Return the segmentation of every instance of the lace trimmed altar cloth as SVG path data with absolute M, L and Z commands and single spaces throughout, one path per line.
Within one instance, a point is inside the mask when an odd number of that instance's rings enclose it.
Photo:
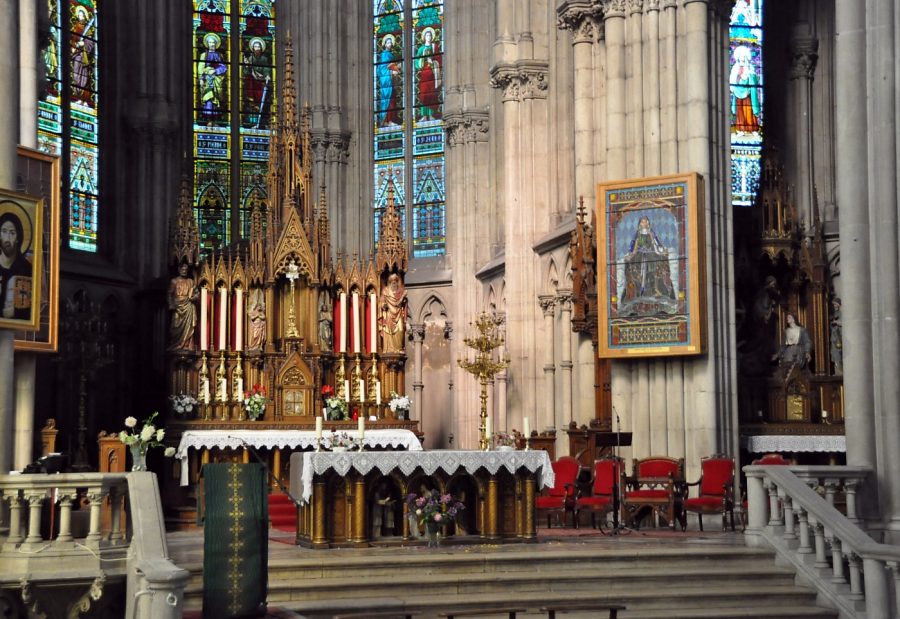
M 846 452 L 846 441 L 844 435 L 753 435 L 741 437 L 743 445 L 750 453 L 793 452 Z
M 238 449 L 244 447 L 245 443 L 256 449 L 315 449 L 315 431 L 287 430 L 239 430 L 188 430 L 183 433 L 174 457 L 181 460 L 181 474 L 180 485 L 185 486 L 189 484 L 189 463 L 188 452 L 189 448 L 202 449 Z M 364 441 L 366 449 L 385 448 L 404 449 L 410 451 L 422 451 L 421 444 L 414 433 L 405 429 L 366 429 Z M 323 430 L 323 448 L 330 449 L 333 432 Z M 357 431 L 346 431 L 354 440 L 357 436 Z
M 542 450 L 518 451 L 458 451 L 444 450 L 388 452 L 308 452 L 291 454 L 291 488 L 296 490 L 298 481 L 300 490 L 297 495 L 304 504 L 308 503 L 312 495 L 313 477 L 331 470 L 342 476 L 353 470 L 365 475 L 375 468 L 385 476 L 397 468 L 407 477 L 420 467 L 426 475 L 432 475 L 439 469 L 450 475 L 461 468 L 471 475 L 482 467 L 493 476 L 502 468 L 514 474 L 521 467 L 537 475 L 537 488 L 554 486 L 554 476 L 548 453 Z

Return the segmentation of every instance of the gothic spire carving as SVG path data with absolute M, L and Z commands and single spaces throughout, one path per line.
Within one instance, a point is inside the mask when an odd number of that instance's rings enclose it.
M 200 233 L 192 208 L 192 187 L 190 178 L 186 173 L 182 179 L 181 194 L 174 218 L 170 223 L 170 238 L 169 243 L 171 264 L 179 264 L 183 261 L 193 266 L 199 262 Z
M 376 265 L 380 271 L 398 271 L 403 272 L 407 271 L 408 255 L 408 248 L 403 233 L 400 216 L 394 204 L 394 196 L 395 192 L 393 176 L 389 175 L 387 190 L 387 208 L 382 218 L 376 258 Z

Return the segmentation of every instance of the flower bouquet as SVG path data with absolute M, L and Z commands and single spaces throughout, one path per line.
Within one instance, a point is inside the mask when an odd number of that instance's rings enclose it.
M 465 509 L 465 505 L 448 494 L 441 494 L 436 489 L 421 495 L 409 494 L 405 500 L 410 513 L 414 515 L 419 524 L 424 524 L 429 537 L 429 546 L 438 546 L 437 534 L 440 527 L 455 520 L 459 512 Z
M 324 385 L 321 390 L 321 394 L 325 404 L 325 419 L 333 421 L 338 420 L 344 420 L 349 418 L 349 413 L 347 403 L 344 399 L 337 397 L 335 393 L 334 388 L 329 385 Z
M 332 429 L 332 435 L 331 439 L 332 451 L 345 451 L 356 446 L 357 441 L 346 432 L 341 432 L 339 433 Z
M 130 416 L 125 419 L 125 425 L 127 429 L 120 432 L 119 437 L 120 441 L 129 447 L 133 458 L 132 471 L 146 471 L 146 454 L 150 447 L 164 447 L 162 441 L 165 435 L 165 431 L 155 426 L 152 421 L 157 417 L 158 412 L 154 412 L 144 423 L 140 431 L 136 430 L 138 421 L 135 417 Z M 169 457 L 175 455 L 175 447 L 165 447 L 164 456 Z
M 411 406 L 411 399 L 405 395 L 400 395 L 392 391 L 390 401 L 388 402 L 388 406 L 397 419 L 408 419 Z
M 252 390 L 244 392 L 244 407 L 249 419 L 255 420 L 263 415 L 268 400 L 266 396 L 266 390 L 265 386 L 257 385 L 253 385 Z
M 493 435 L 494 443 L 500 451 L 507 451 L 514 450 L 516 446 L 516 439 L 517 437 L 515 431 L 510 432 L 498 432 Z
M 198 404 L 198 400 L 189 394 L 182 393 L 177 395 L 170 395 L 169 398 L 171 402 L 174 413 L 178 416 L 182 416 L 189 415 Z

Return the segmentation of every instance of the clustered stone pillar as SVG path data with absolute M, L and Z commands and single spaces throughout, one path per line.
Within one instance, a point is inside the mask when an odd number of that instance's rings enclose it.
M 539 295 L 539 303 L 544 319 L 546 334 L 547 348 L 545 352 L 544 377 L 546 392 L 543 415 L 539 410 L 533 425 L 539 430 L 549 424 L 556 428 L 557 415 L 556 406 L 557 402 L 555 381 L 556 365 L 555 353 L 556 347 L 555 317 L 556 297 L 552 295 Z
M 799 37 L 792 40 L 793 52 L 793 62 L 790 75 L 794 92 L 794 97 L 795 155 L 796 201 L 800 210 L 800 216 L 808 235 L 812 233 L 813 223 L 813 202 L 815 198 L 813 133 L 814 134 L 812 88 L 817 61 L 818 40 L 813 37 Z
M 423 345 L 425 334 L 425 326 L 423 322 L 417 324 L 410 324 L 410 332 L 413 343 L 413 409 L 417 412 L 410 418 L 416 418 L 420 420 L 423 425 L 422 430 L 424 433 L 424 418 L 422 406 L 423 402 L 422 398 L 424 386 L 423 379 Z

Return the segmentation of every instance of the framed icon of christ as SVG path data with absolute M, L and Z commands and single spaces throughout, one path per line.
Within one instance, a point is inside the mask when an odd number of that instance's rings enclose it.
M 598 184 L 597 200 L 598 292 L 598 353 L 601 358 L 623 358 L 698 355 L 706 353 L 706 302 L 704 201 L 702 177 L 695 173 L 684 174 Z

